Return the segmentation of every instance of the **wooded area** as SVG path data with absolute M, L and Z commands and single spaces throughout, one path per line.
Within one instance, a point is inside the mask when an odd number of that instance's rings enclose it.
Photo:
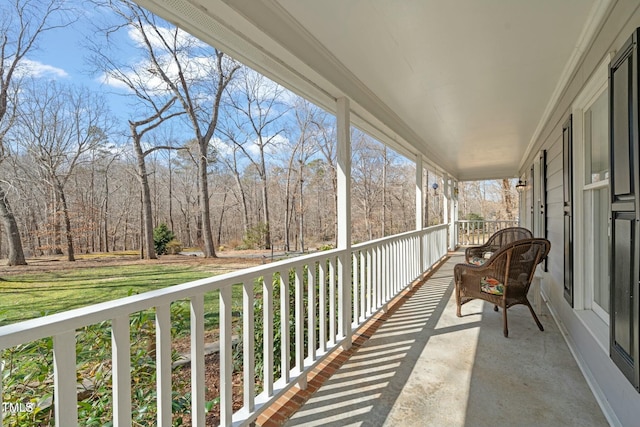
M 199 247 L 205 257 L 216 256 L 216 250 L 243 247 L 305 251 L 334 243 L 336 233 L 336 118 L 273 82 L 128 1 L 93 0 L 95 8 L 102 12 L 84 51 L 89 68 L 111 89 L 117 86 L 127 101 L 127 111 L 111 111 L 106 92 L 94 92 L 67 81 L 41 78 L 29 72 L 29 55 L 48 33 L 76 25 L 82 15 L 62 0 L 35 1 L 15 0 L 0 7 L 0 215 L 3 224 L 0 254 L 11 265 L 23 265 L 28 257 L 63 253 L 72 261 L 77 253 L 139 250 L 145 258 L 154 258 L 153 229 L 165 223 L 183 247 Z M 415 164 L 359 131 L 352 128 L 352 236 L 356 242 L 415 229 Z M 473 214 L 488 219 L 515 219 L 518 196 L 510 180 L 460 184 L 460 218 Z M 425 173 L 425 225 L 442 223 L 442 208 L 441 177 L 432 172 Z M 126 41 L 137 54 L 135 60 L 119 53 Z

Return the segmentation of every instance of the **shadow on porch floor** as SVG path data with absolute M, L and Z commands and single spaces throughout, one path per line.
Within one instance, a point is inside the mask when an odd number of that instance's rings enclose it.
M 463 318 L 456 318 L 452 278 L 453 265 L 464 260 L 460 254 L 455 254 L 424 283 L 407 294 L 403 304 L 396 308 L 370 329 L 378 328 L 367 340 L 368 332 L 355 339 L 351 350 L 337 357 L 328 367 L 334 366 L 335 373 L 328 378 L 326 367 L 318 377 L 325 381 L 320 387 L 311 380 L 306 394 L 311 397 L 303 404 L 299 392 L 290 391 L 289 396 L 296 404 L 285 404 L 262 425 L 311 426 L 534 426 L 608 426 L 607 422 L 548 310 L 544 307 L 538 315 L 545 328 L 544 333 L 538 330 L 526 307 L 517 306 L 509 310 L 509 339 L 502 336 L 501 313 L 494 312 L 491 305 L 478 301 L 467 303 L 462 310 Z M 302 405 L 285 424 L 292 408 Z

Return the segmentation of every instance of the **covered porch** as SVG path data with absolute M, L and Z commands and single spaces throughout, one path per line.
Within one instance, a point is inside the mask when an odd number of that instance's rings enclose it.
M 549 1 L 374 2 L 267 0 L 138 0 L 140 4 L 336 115 L 337 249 L 331 250 L 24 322 L 0 328 L 0 350 L 42 339 L 52 339 L 55 426 L 82 426 L 77 410 L 76 330 L 105 321 L 111 326 L 113 425 L 132 426 L 130 315 L 144 311 L 154 312 L 157 426 L 172 425 L 171 303 L 188 301 L 191 333 L 190 409 L 194 426 L 207 426 L 204 371 L 204 296 L 215 292 L 220 306 L 220 425 L 362 425 L 615 425 L 630 426 L 640 417 L 640 399 L 635 386 L 640 375 L 636 356 L 622 360 L 631 367 L 623 373 L 610 357 L 609 313 L 595 317 L 590 300 L 591 264 L 598 259 L 593 251 L 571 253 L 575 238 L 589 240 L 588 221 L 571 217 L 571 188 L 578 194 L 610 185 L 603 180 L 578 187 L 577 179 L 589 174 L 572 172 L 572 158 L 580 166 L 585 159 L 570 152 L 571 115 L 587 111 L 591 104 L 574 102 L 602 63 L 604 67 L 640 23 L 640 7 L 635 0 Z M 538 311 L 546 331 L 540 333 L 525 308 L 515 307 L 510 318 L 512 336 L 503 338 L 499 317 L 487 303 L 466 304 L 459 320 L 453 311 L 451 269 L 460 257 L 454 254 L 443 266 L 436 267 L 459 243 L 457 194 L 459 181 L 518 177 L 528 185 L 520 199 L 520 224 L 551 241 L 552 251 L 542 276 L 544 301 Z M 416 163 L 416 230 L 356 245 L 351 240 L 351 126 L 361 129 Z M 444 178 L 445 224 L 425 228 L 423 170 L 433 170 Z M 242 328 L 242 408 L 233 408 L 234 326 Z M 621 340 L 632 356 L 638 354 L 638 303 L 626 309 L 628 334 Z M 567 274 L 575 269 L 577 297 L 573 298 L 573 275 L 567 303 Z M 232 302 L 232 290 L 242 288 L 242 300 Z M 327 376 L 322 387 L 316 388 L 313 375 Z M 625 277 L 632 291 L 637 292 L 638 282 Z M 252 309 L 258 300 L 264 305 L 260 315 Z M 577 197 L 575 213 L 586 207 Z M 260 355 L 263 361 L 261 373 L 254 363 Z M 414 286 L 425 274 L 430 276 L 424 284 Z
M 465 305 L 462 318 L 456 318 L 453 288 L 453 265 L 464 261 L 463 253 L 454 252 L 431 274 L 391 302 L 387 311 L 376 316 L 354 335 L 353 347 L 347 351 L 339 351 L 309 375 L 307 390 L 292 389 L 259 417 L 256 424 L 264 426 L 383 426 L 411 425 L 418 426 L 492 426 L 500 425 L 541 426 L 575 425 L 592 427 L 609 425 L 545 303 L 537 311 L 546 331 L 538 330 L 525 306 L 510 308 L 510 337 L 506 340 L 501 333 L 501 317 L 489 304 L 478 301 Z

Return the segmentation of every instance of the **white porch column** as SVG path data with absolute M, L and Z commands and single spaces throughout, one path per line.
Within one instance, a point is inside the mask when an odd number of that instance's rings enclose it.
M 423 168 L 422 157 L 419 153 L 416 157 L 416 230 L 422 230 L 424 222 L 424 204 L 423 181 Z
M 458 183 L 452 179 L 451 192 L 451 198 L 452 202 L 451 211 L 450 233 L 449 237 L 450 239 L 449 246 L 452 250 L 455 249 L 458 242 L 458 229 L 457 225 L 458 217 Z
M 449 224 L 449 231 L 448 235 L 450 236 L 452 230 L 451 227 L 451 219 L 449 213 L 449 206 L 451 198 L 451 190 L 450 181 L 448 176 L 445 172 L 443 175 L 443 197 L 444 195 L 443 204 L 443 221 L 445 224 Z M 451 245 L 449 244 L 446 246 L 451 250 Z M 449 236 L 449 243 L 451 240 Z
M 424 204 L 423 181 L 423 166 L 421 154 L 416 154 L 416 175 L 415 179 L 416 189 L 416 230 L 422 230 L 424 223 Z M 417 244 L 419 272 L 424 272 L 424 240 L 423 236 L 420 236 Z
M 338 275 L 339 279 L 338 288 L 340 304 L 339 305 L 338 320 L 339 334 L 345 338 L 343 347 L 347 349 L 351 347 L 351 319 L 352 315 L 351 298 L 352 279 L 351 268 L 351 157 L 350 134 L 350 114 L 349 99 L 343 97 L 337 100 L 337 195 L 338 249 L 342 250 L 338 263 Z

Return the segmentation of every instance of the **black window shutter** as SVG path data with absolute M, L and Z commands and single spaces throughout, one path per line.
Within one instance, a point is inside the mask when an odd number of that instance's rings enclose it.
M 542 233 L 541 237 L 547 239 L 549 238 L 548 234 L 547 201 L 547 150 L 542 150 L 539 157 L 540 167 L 540 181 L 541 185 L 539 206 L 540 212 L 540 217 L 542 222 L 541 227 Z M 548 255 L 543 262 L 543 269 L 546 273 L 548 271 Z
M 611 208 L 610 293 L 611 310 L 610 317 L 610 350 L 611 358 L 634 386 L 638 389 L 640 376 L 638 366 L 638 290 L 639 270 L 638 254 L 640 209 L 637 192 L 639 176 L 638 125 L 638 53 L 637 46 L 639 31 L 637 29 L 610 64 L 609 75 L 610 182 Z
M 574 303 L 573 298 L 573 234 L 573 202 L 572 198 L 573 194 L 572 187 L 573 168 L 572 153 L 573 142 L 572 123 L 572 116 L 571 114 L 563 126 L 563 182 L 564 200 L 563 204 L 564 236 L 564 296 L 568 303 L 573 307 Z

